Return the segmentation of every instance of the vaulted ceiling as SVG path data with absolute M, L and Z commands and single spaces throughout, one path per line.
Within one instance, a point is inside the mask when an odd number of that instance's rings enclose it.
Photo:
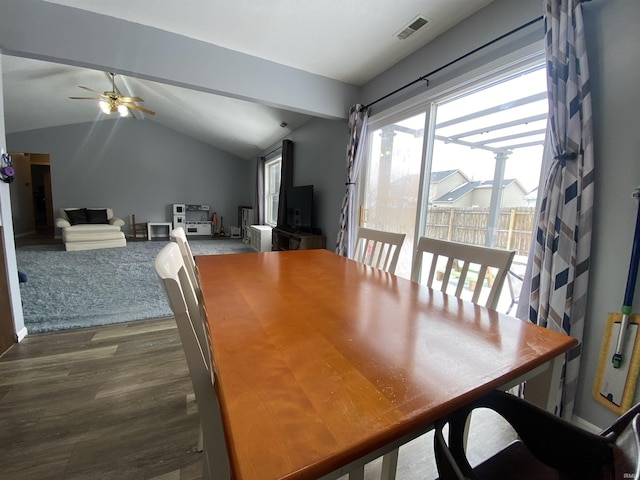
M 83 19 L 67 34 L 82 43 L 83 35 L 91 35 L 91 26 L 107 18 L 119 27 L 145 26 L 222 48 L 226 61 L 210 67 L 232 75 L 236 63 L 261 60 L 296 75 L 295 82 L 307 81 L 320 85 L 329 81 L 357 89 L 465 18 L 488 4 L 493 0 L 325 0 L 321 2 L 294 0 L 190 0 L 186 1 L 164 0 L 131 1 L 127 0 L 21 0 L 24 6 L 11 8 L 23 19 L 6 19 L 13 26 L 25 21 L 24 8 Z M 102 120 L 110 117 L 99 112 L 96 102 L 69 100 L 70 96 L 88 96 L 80 85 L 102 92 L 112 88 L 107 70 L 117 73 L 116 86 L 123 95 L 141 97 L 145 101 L 141 105 L 156 112 L 153 117 L 133 110 L 136 119 L 156 122 L 242 158 L 251 158 L 315 116 L 330 118 L 330 114 L 305 106 L 298 108 L 285 98 L 278 100 L 213 88 L 186 88 L 178 81 L 142 75 L 118 67 L 118 60 L 95 61 L 103 69 L 97 69 L 69 57 L 41 59 L 46 55 L 21 51 L 0 33 L 5 117 L 5 129 L 7 134 L 41 128 Z M 427 20 L 427 24 L 403 41 L 395 36 L 419 16 Z M 130 63 L 143 49 L 138 43 L 129 41 L 123 50 Z M 114 28 L 114 44 L 118 43 L 120 28 Z M 263 77 L 262 81 L 267 87 L 273 79 Z M 96 51 L 96 57 L 109 58 L 105 53 Z M 209 58 L 198 58 L 198 62 L 207 62 Z

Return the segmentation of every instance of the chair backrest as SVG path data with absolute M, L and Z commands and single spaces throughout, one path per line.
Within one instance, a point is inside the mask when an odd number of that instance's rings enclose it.
M 434 443 L 435 457 L 440 480 L 470 480 L 504 478 L 536 479 L 559 478 L 611 480 L 621 478 L 638 478 L 640 474 L 640 404 L 636 404 L 629 412 L 616 420 L 613 425 L 598 435 L 577 426 L 517 396 L 496 390 L 435 421 Z M 473 468 L 469 462 L 465 445 L 466 427 L 470 415 L 477 408 L 488 408 L 495 412 L 514 429 L 518 439 L 481 463 L 475 462 Z M 447 442 L 444 428 L 448 424 Z
M 155 270 L 162 284 L 170 307 L 174 315 L 187 361 L 200 417 L 205 457 L 203 464 L 203 477 L 214 479 L 230 479 L 230 470 L 224 434 L 217 396 L 214 386 L 215 378 L 212 366 L 210 345 L 206 333 L 205 320 L 201 315 L 196 296 L 189 279 L 180 250 L 176 243 L 168 243 L 157 255 L 155 261 Z M 204 339 L 197 333 L 199 330 L 205 332 Z
M 405 238 L 406 234 L 387 232 L 361 227 L 358 230 L 353 259 L 359 262 L 385 271 L 394 274 L 395 272 L 401 248 Z
M 148 234 L 148 226 L 147 222 L 136 222 L 136 218 L 135 214 L 131 214 L 130 219 L 131 229 L 133 239 L 137 239 L 139 235 L 142 238 L 147 238 Z
M 434 288 L 438 287 L 437 282 L 441 281 L 440 290 L 451 293 L 451 288 L 455 287 L 455 296 L 462 298 L 464 288 L 472 292 L 471 301 L 475 303 L 480 303 L 486 281 L 489 288 L 484 305 L 492 309 L 496 309 L 501 291 L 515 252 L 511 251 L 435 239 L 425 237 L 421 237 L 418 242 L 411 277 L 413 281 Z M 426 254 L 431 254 L 430 268 L 425 278 L 422 269 Z
M 199 280 L 197 272 L 197 267 L 183 227 L 177 227 L 170 232 L 170 238 L 178 245 L 190 279 L 190 280 L 199 298 L 201 293 Z
M 69 219 L 67 215 L 65 210 L 77 210 L 80 208 L 78 207 L 75 207 L 71 208 L 60 208 L 58 213 L 58 217 L 63 219 L 69 221 Z M 109 220 L 114 217 L 113 209 L 109 208 L 95 207 L 94 209 L 92 206 L 91 210 L 102 210 L 102 209 L 106 210 L 107 218 Z

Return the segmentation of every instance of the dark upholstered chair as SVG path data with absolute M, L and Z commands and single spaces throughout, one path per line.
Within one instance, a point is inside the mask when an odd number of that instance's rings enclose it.
M 436 423 L 434 443 L 436 461 L 441 480 L 466 480 L 539 479 L 543 480 L 564 479 L 605 479 L 609 480 L 629 478 L 638 479 L 640 460 L 639 446 L 640 404 L 636 405 L 600 434 L 590 433 L 518 397 L 496 390 L 490 394 Z M 519 438 L 490 458 L 473 468 L 469 464 L 464 451 L 464 430 L 467 417 L 473 409 L 484 407 L 493 410 L 507 420 L 515 430 Z M 445 441 L 443 426 L 449 425 L 449 442 Z

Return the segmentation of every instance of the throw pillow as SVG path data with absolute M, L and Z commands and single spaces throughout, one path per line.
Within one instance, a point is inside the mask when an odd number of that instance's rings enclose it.
M 87 209 L 86 212 L 87 219 L 87 223 L 92 224 L 108 224 L 107 212 L 106 209 Z
M 64 210 L 67 216 L 71 225 L 86 224 L 87 222 L 87 213 L 86 208 L 80 208 L 82 209 Z

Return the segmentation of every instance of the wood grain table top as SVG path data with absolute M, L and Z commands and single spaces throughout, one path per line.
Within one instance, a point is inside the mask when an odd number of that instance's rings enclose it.
M 296 251 L 196 256 L 203 294 L 233 477 L 241 480 L 312 479 L 325 475 L 414 431 L 424 430 L 440 417 L 562 354 L 577 343 L 573 338 L 547 330 L 349 260 L 325 250 Z

